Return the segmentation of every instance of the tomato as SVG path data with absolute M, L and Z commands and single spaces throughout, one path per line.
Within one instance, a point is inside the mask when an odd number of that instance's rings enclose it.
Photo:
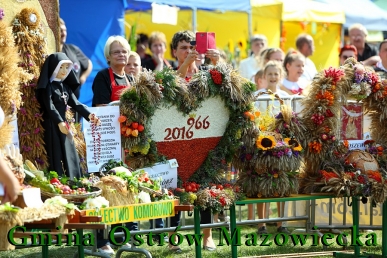
M 61 183 L 58 178 L 52 178 L 50 181 L 51 184 L 55 183 L 59 185 L 61 185 Z
M 140 124 L 139 123 L 137 130 L 138 128 L 139 133 L 140 132 L 144 131 L 144 126 Z
M 192 190 L 191 184 L 190 186 L 189 184 L 186 188 L 187 193 L 188 192 L 191 192 Z
M 121 123 L 125 122 L 127 118 L 125 117 L 127 116 L 120 115 L 118 119 L 119 122 Z
M 133 129 L 137 129 L 139 125 L 137 122 L 133 122 L 131 125 L 131 126 Z

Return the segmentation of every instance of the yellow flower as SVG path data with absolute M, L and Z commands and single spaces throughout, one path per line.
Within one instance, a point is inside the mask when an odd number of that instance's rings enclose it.
M 287 145 L 292 145 L 292 147 L 294 151 L 301 151 L 303 148 L 302 147 L 296 139 L 292 138 L 285 138 L 284 141 Z
M 278 178 L 278 174 L 276 173 L 274 174 L 273 175 L 274 178 Z
M 238 40 L 238 45 L 241 51 L 241 52 L 246 50 L 247 48 L 247 42 L 245 38 L 240 38 L 239 42 Z
M 274 136 L 268 135 L 260 135 L 257 140 L 256 143 L 256 145 L 259 149 L 266 150 L 273 148 L 276 146 L 276 138 L 275 140 Z

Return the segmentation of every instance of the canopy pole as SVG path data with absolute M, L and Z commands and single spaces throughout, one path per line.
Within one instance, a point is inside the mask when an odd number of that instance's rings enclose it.
M 192 30 L 195 34 L 197 31 L 197 9 L 196 7 L 192 7 Z
M 247 11 L 248 17 L 248 25 L 249 41 L 252 38 L 253 34 L 253 30 L 252 26 L 253 28 L 252 15 L 252 11 L 251 9 Z

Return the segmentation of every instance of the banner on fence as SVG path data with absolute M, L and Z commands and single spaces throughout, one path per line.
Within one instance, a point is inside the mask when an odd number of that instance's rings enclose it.
M 101 216 L 103 220 L 99 223 L 110 224 L 115 224 L 145 220 L 160 218 L 170 217 L 175 216 L 175 205 L 178 205 L 178 200 L 165 200 L 167 201 L 150 202 L 152 203 L 135 204 L 123 206 L 117 206 L 105 208 L 102 208 L 98 210 L 94 209 L 90 210 L 86 210 L 86 216 Z
M 383 205 L 379 204 L 375 207 L 371 209 L 369 202 L 365 204 L 360 203 L 359 208 L 359 224 L 363 226 L 371 225 L 370 216 L 371 212 L 373 214 L 372 221 L 373 226 L 382 226 L 382 206 Z M 344 212 L 346 216 L 345 221 L 347 225 L 352 224 L 352 207 L 348 207 L 344 200 L 348 200 L 343 198 L 332 199 L 332 225 L 343 225 L 343 218 Z M 311 222 L 319 225 L 324 224 L 329 225 L 329 214 L 330 210 L 329 205 L 329 199 L 322 199 L 316 200 L 315 213 L 315 221 Z M 299 201 L 295 202 L 286 202 L 285 206 L 284 215 L 285 217 L 302 216 L 306 216 L 306 201 Z M 285 225 L 292 227 L 305 227 L 305 221 L 287 221 Z

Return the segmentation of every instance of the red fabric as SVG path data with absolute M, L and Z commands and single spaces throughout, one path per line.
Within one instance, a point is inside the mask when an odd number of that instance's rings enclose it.
M 117 85 L 114 78 L 113 72 L 111 68 L 109 68 L 109 74 L 111 82 L 111 86 L 112 90 L 111 99 L 112 103 L 114 101 L 118 101 L 120 97 L 121 92 L 126 88 L 127 88 L 131 85 Z M 127 80 L 126 76 L 125 74 L 125 77 Z

